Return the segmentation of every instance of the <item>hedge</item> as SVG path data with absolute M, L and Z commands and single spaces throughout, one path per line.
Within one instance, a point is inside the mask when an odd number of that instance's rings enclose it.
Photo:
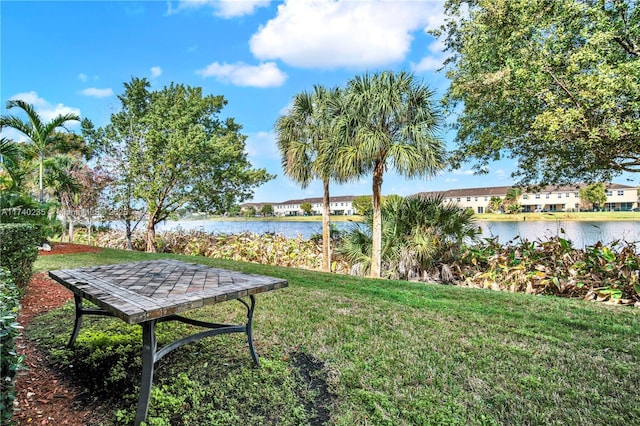
M 13 402 L 15 398 L 14 379 L 17 370 L 21 368 L 24 360 L 24 355 L 17 355 L 15 348 L 15 340 L 18 336 L 22 327 L 16 322 L 19 309 L 19 301 L 21 293 L 14 283 L 8 270 L 4 268 L 0 268 L 0 386 L 0 424 L 12 424 Z
M 30 224 L 0 224 L 0 267 L 7 268 L 10 273 L 15 286 L 23 292 L 32 274 L 32 266 L 38 254 L 38 246 L 41 240 L 41 229 L 38 225 Z

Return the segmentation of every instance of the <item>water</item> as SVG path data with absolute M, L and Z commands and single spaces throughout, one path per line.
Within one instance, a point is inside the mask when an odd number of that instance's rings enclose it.
M 484 221 L 477 224 L 482 227 L 482 237 L 498 237 L 499 242 L 504 243 L 518 236 L 529 241 L 547 240 L 552 237 L 558 236 L 572 241 L 573 247 L 580 248 L 594 244 L 600 241 L 607 245 L 618 240 L 625 242 L 640 242 L 640 221 L 565 221 L 559 220 L 554 222 L 544 221 L 498 222 Z
M 579 248 L 594 244 L 600 241 L 607 244 L 617 240 L 629 242 L 640 242 L 640 221 L 523 221 L 517 222 L 507 221 L 503 222 L 481 221 L 476 222 L 482 229 L 481 237 L 498 237 L 499 242 L 505 243 L 519 236 L 530 241 L 547 240 L 551 237 L 558 236 L 572 241 L 574 247 Z M 268 233 L 279 234 L 293 239 L 299 235 L 306 239 L 315 234 L 321 234 L 322 226 L 320 222 L 253 221 L 223 221 L 191 220 L 189 221 L 169 221 L 161 223 L 157 231 L 174 230 L 178 229 L 189 230 L 199 230 L 209 233 L 216 233 L 237 234 L 245 232 L 250 232 L 259 234 Z M 348 229 L 354 224 L 350 222 L 331 222 L 337 229 L 342 230 Z
M 221 221 L 199 220 L 189 220 L 187 221 L 169 221 L 163 222 L 157 227 L 157 231 L 178 230 L 176 229 L 205 231 L 206 233 L 225 234 L 237 234 L 248 232 L 259 234 L 270 233 L 279 234 L 288 238 L 295 238 L 299 235 L 306 240 L 315 234 L 321 234 L 322 230 L 322 222 L 274 221 Z M 331 222 L 339 230 L 344 230 L 351 226 L 351 222 Z

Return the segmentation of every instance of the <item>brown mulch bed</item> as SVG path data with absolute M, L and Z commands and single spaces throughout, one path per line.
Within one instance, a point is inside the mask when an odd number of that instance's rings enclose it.
M 19 425 L 60 425 L 81 426 L 90 423 L 90 418 L 95 418 L 97 413 L 80 405 L 75 398 L 82 392 L 70 384 L 58 373 L 49 366 L 46 358 L 33 343 L 26 339 L 20 338 L 17 343 L 18 352 L 25 355 L 25 365 L 28 369 L 18 372 L 16 379 L 16 390 L 17 394 L 15 402 L 14 419 Z M 46 272 L 33 275 L 27 287 L 26 295 L 22 298 L 18 322 L 27 329 L 33 317 L 61 306 L 74 297 L 71 292 L 49 278 Z M 39 255 L 49 255 L 88 252 L 99 252 L 100 248 L 83 245 L 60 243 L 54 243 L 52 251 L 41 251 Z
M 86 245 L 66 243 L 53 243 L 51 251 L 39 251 L 40 255 L 56 255 L 61 254 L 84 253 L 96 253 L 101 251 L 102 249 L 98 247 Z

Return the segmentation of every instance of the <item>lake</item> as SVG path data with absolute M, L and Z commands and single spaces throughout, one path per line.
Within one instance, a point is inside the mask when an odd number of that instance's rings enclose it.
M 481 237 L 498 237 L 499 242 L 505 243 L 518 236 L 531 241 L 542 240 L 547 240 L 551 237 L 556 236 L 571 240 L 575 248 L 583 248 L 588 245 L 593 245 L 599 241 L 608 244 L 616 240 L 623 240 L 627 242 L 640 242 L 640 221 L 567 221 L 559 220 L 554 222 L 546 221 L 478 221 L 477 223 L 482 229 Z M 268 233 L 279 234 L 293 239 L 299 235 L 307 239 L 314 234 L 321 234 L 322 227 L 321 222 L 248 221 L 227 221 L 189 220 L 187 221 L 167 221 L 160 224 L 157 230 L 162 231 L 182 229 L 187 230 L 199 230 L 209 233 L 239 234 L 245 232 L 250 232 L 259 234 Z M 351 222 L 333 222 L 337 229 L 344 230 L 355 225 Z

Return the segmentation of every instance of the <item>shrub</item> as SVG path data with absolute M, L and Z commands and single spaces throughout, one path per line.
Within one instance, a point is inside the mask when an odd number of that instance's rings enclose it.
M 157 233 L 155 242 L 159 252 L 189 255 L 197 255 L 215 258 L 299 268 L 320 270 L 321 266 L 321 248 L 316 242 L 298 237 L 293 239 L 278 235 L 269 234 L 259 235 L 251 233 L 235 234 L 209 234 L 202 231 L 189 231 L 180 230 Z M 96 244 L 102 247 L 124 249 L 126 245 L 125 236 L 123 231 L 114 230 L 96 235 Z M 332 265 L 332 271 L 345 273 L 349 271 L 348 264 L 337 255 Z M 132 240 L 134 250 L 145 250 L 145 237 L 140 233 L 135 233 Z
M 613 242 L 610 248 L 599 242 L 582 250 L 573 247 L 570 240 L 554 237 L 547 241 L 532 242 L 525 239 L 517 238 L 505 245 L 501 245 L 494 239 L 487 239 L 484 244 L 479 244 L 469 249 L 458 261 L 457 266 L 461 285 L 498 289 L 537 294 L 549 294 L 568 297 L 578 297 L 593 300 L 630 304 L 637 304 L 640 300 L 640 259 L 634 243 Z
M 4 267 L 8 269 L 11 275 L 13 281 L 18 289 L 24 290 L 32 274 L 32 266 L 38 254 L 38 248 L 41 238 L 40 226 L 31 224 L 0 224 L 0 267 Z
M 0 424 L 11 424 L 13 408 L 13 402 L 15 398 L 14 381 L 16 372 L 22 365 L 24 359 L 24 355 L 18 355 L 15 350 L 15 340 L 19 334 L 21 328 L 16 321 L 18 315 L 20 292 L 14 283 L 8 270 L 0 267 L 0 379 Z

